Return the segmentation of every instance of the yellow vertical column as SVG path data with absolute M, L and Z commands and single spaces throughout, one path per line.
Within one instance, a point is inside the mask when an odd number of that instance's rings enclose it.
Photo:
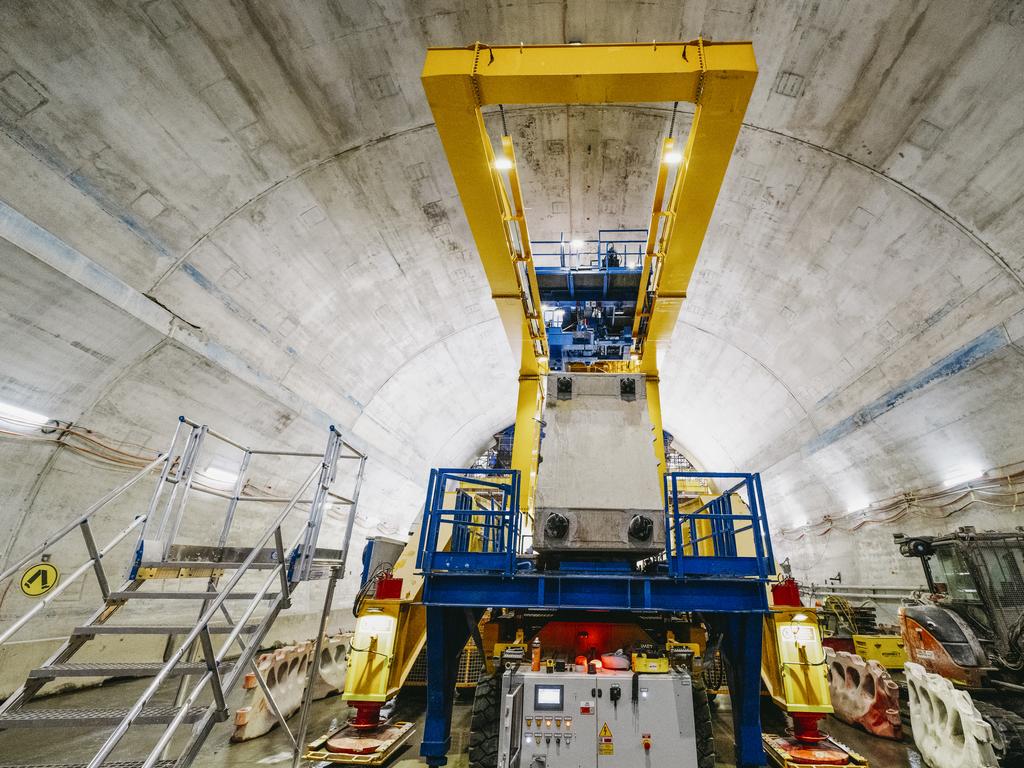
M 541 422 L 543 413 L 546 384 L 546 378 L 543 374 L 520 375 L 512 459 L 512 468 L 520 471 L 521 480 L 520 491 L 520 512 L 523 516 L 523 533 L 532 532 L 534 517 L 534 500 L 538 467 Z
M 658 464 L 659 474 L 663 477 L 667 470 L 666 451 L 666 446 L 664 442 L 664 433 L 661 410 L 660 393 L 659 385 L 660 381 L 658 375 L 647 374 L 646 379 L 646 395 L 649 413 L 654 432 L 653 448 Z

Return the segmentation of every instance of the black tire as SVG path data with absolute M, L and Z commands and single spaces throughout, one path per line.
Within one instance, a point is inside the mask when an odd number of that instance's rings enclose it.
M 994 738 L 993 746 L 1001 768 L 1017 768 L 1024 765 L 1024 719 L 1018 714 L 986 702 L 974 700 L 978 713 L 992 726 Z
M 484 669 L 475 689 L 473 705 L 469 746 L 469 768 L 496 768 L 498 753 L 498 735 L 500 684 L 500 675 L 490 675 Z
M 697 759 L 697 768 L 715 768 L 716 760 L 716 754 L 709 698 L 703 678 L 695 675 L 692 679 L 692 688 Z

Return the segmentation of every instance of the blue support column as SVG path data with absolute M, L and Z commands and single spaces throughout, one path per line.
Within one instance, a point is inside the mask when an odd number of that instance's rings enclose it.
M 760 710 L 762 631 L 763 616 L 758 613 L 740 613 L 717 617 L 724 632 L 721 651 L 725 656 L 733 721 L 737 768 L 761 768 L 767 764 L 763 749 Z
M 464 609 L 457 609 L 434 606 L 426 606 L 427 643 L 427 707 L 423 738 L 420 751 L 429 766 L 441 766 L 447 764 L 447 753 L 450 748 L 450 735 L 452 712 L 457 675 L 459 654 L 469 639 L 470 630 Z M 478 621 L 482 615 L 482 610 L 473 610 L 474 621 Z

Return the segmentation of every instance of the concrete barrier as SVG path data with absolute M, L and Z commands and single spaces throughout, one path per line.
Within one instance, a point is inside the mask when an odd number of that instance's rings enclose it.
M 257 660 L 257 666 L 264 678 L 282 714 L 286 718 L 297 712 L 301 704 L 304 682 L 316 647 L 313 640 L 304 643 L 286 646 L 260 655 Z M 248 672 L 243 683 L 243 706 L 236 711 L 234 732 L 230 740 L 237 742 L 253 739 L 266 733 L 278 722 L 254 673 Z M 341 634 L 325 638 L 321 651 L 320 670 L 314 685 L 314 699 L 320 699 L 341 691 L 344 686 L 346 648 Z
M 992 728 L 981 716 L 968 693 L 956 689 L 950 681 L 936 674 L 928 672 L 921 666 L 908 661 L 904 666 L 909 692 L 911 721 L 915 742 L 925 761 L 932 768 L 998 768 L 998 761 L 994 752 Z
M 866 661 L 858 655 L 825 647 L 831 698 L 836 717 L 849 724 L 859 725 L 873 735 L 898 740 L 903 736 L 899 708 L 899 688 L 882 665 L 874 660 Z

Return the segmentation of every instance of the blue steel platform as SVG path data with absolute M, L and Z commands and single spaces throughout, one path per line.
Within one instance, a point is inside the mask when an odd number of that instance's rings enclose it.
M 758 768 L 765 765 L 760 722 L 760 676 L 763 615 L 768 612 L 767 583 L 775 570 L 759 475 L 738 473 L 672 473 L 665 476 L 665 553 L 634 572 L 535 571 L 520 528 L 518 471 L 497 469 L 435 469 L 431 474 L 417 559 L 424 578 L 423 601 L 427 608 L 427 715 L 421 752 L 430 766 L 445 765 L 450 744 L 450 727 L 458 656 L 486 609 L 491 608 L 699 613 L 715 634 L 721 633 L 733 713 L 738 768 Z M 696 494 L 686 492 L 694 481 L 739 481 L 689 513 L 682 510 L 696 506 Z M 747 511 L 734 512 L 735 499 L 742 499 Z

